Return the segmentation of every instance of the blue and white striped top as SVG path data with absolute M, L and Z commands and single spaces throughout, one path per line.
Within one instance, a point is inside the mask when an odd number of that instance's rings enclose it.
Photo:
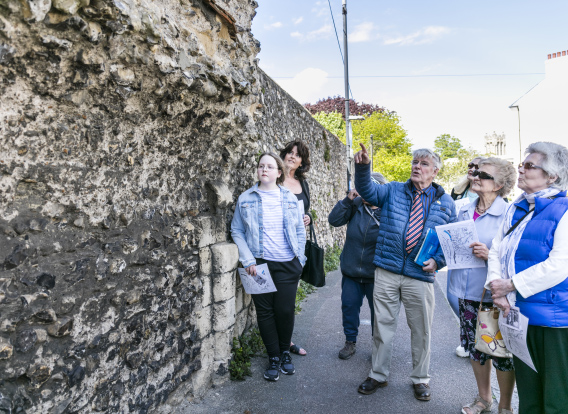
M 262 201 L 263 227 L 263 255 L 265 260 L 280 262 L 285 262 L 293 260 L 295 255 L 286 238 L 284 230 L 284 220 L 280 189 L 278 188 L 272 191 L 264 191 L 258 190 Z

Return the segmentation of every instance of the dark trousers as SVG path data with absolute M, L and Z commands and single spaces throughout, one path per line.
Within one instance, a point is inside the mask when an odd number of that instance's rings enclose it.
M 363 298 L 366 297 L 370 308 L 371 318 L 371 326 L 374 327 L 374 315 L 373 294 L 374 282 L 371 278 L 369 282 L 363 282 L 343 276 L 342 281 L 342 291 L 341 295 L 342 307 L 342 314 L 344 333 L 347 341 L 356 342 L 360 323 L 360 310 L 363 303 Z
M 519 414 L 559 414 L 568 412 L 568 328 L 555 328 L 535 326 L 529 326 L 527 334 L 527 345 L 533 362 L 538 373 L 534 371 L 519 359 L 514 356 L 514 362 L 519 400 Z
M 289 350 L 294 326 L 294 317 L 296 292 L 302 271 L 302 267 L 297 257 L 288 262 L 279 262 L 269 261 L 256 258 L 257 264 L 267 264 L 277 291 L 269 293 L 252 295 L 256 310 L 257 319 L 260 333 L 267 350 L 269 358 L 278 357 L 285 351 Z

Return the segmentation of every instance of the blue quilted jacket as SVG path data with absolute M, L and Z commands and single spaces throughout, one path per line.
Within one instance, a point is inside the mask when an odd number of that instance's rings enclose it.
M 370 165 L 356 164 L 355 169 L 355 185 L 360 196 L 368 202 L 381 208 L 380 225 L 373 264 L 388 271 L 417 279 L 423 281 L 433 283 L 435 279 L 434 275 L 423 271 L 421 266 L 413 262 L 421 246 L 427 230 L 436 226 L 455 222 L 457 218 L 453 199 L 437 184 L 432 184 L 436 190 L 436 194 L 431 204 L 424 226 L 423 233 L 418 243 L 410 253 L 406 253 L 406 235 L 413 198 L 412 193 L 412 183 L 409 179 L 406 183 L 396 182 L 380 185 L 372 182 L 370 176 Z M 440 246 L 434 258 L 439 270 L 447 264 Z
M 554 234 L 559 222 L 568 210 L 568 199 L 565 192 L 561 192 L 554 199 L 542 198 L 536 198 L 534 214 L 524 230 L 515 253 L 515 272 L 519 273 L 535 265 L 548 259 L 554 243 Z M 568 278 L 553 287 L 526 298 L 517 293 L 516 303 L 522 314 L 528 317 L 530 325 L 553 327 L 568 327 Z M 529 205 L 527 201 L 523 200 L 516 207 L 528 212 Z

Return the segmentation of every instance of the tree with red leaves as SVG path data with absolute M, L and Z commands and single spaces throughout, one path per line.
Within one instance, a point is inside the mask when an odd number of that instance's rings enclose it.
M 313 115 L 321 112 L 328 113 L 338 112 L 342 114 L 342 118 L 345 119 L 345 98 L 339 96 L 318 100 L 315 104 L 310 104 L 308 103 L 303 106 Z M 379 112 L 381 113 L 386 111 L 384 108 L 374 104 L 359 103 L 351 99 L 349 101 L 350 111 L 350 115 L 371 115 L 372 113 Z

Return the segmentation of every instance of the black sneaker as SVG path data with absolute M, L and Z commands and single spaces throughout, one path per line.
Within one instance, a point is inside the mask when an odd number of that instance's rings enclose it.
M 264 378 L 269 381 L 277 381 L 279 378 L 279 371 L 280 359 L 277 357 L 272 357 L 274 358 L 269 358 L 269 365 L 265 371 L 264 374 Z
M 339 352 L 339 358 L 342 359 L 346 360 L 350 358 L 355 354 L 356 350 L 356 343 L 352 341 L 346 341 L 344 346 Z
M 295 368 L 292 362 L 292 359 L 289 351 L 284 351 L 281 357 L 280 370 L 283 374 L 287 375 L 291 375 L 295 373 Z

